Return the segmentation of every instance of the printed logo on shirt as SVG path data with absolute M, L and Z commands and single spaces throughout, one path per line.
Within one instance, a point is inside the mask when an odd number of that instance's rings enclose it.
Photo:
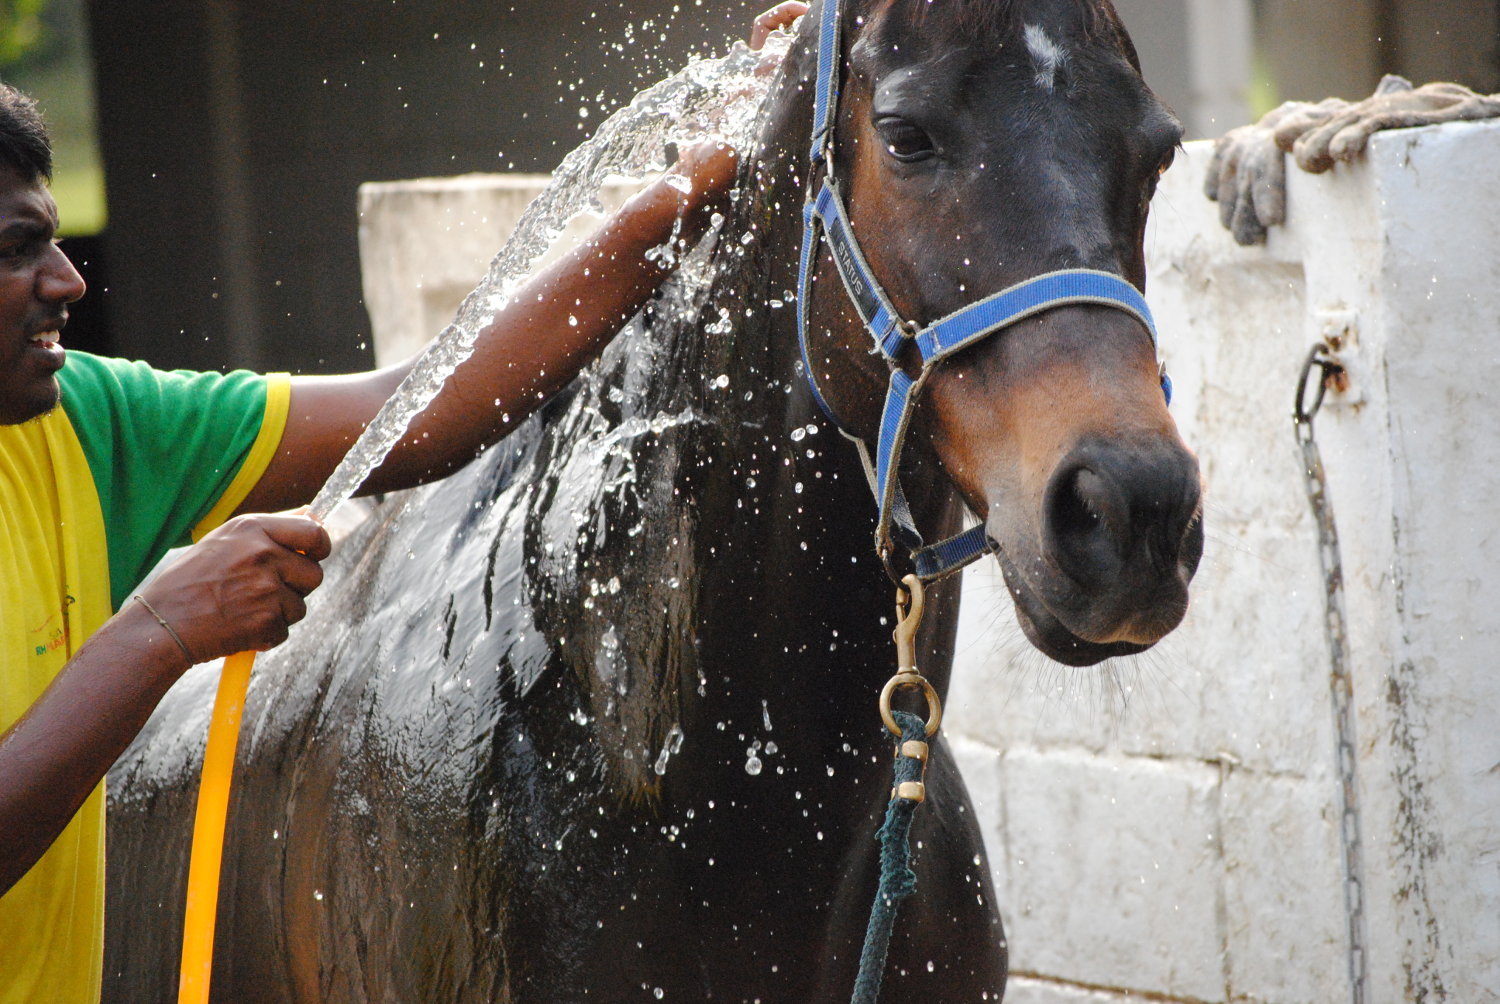
M 33 641 L 34 656 L 41 657 L 66 645 L 69 638 L 68 612 L 70 608 L 77 600 L 70 595 L 66 595 L 61 609 L 49 617 L 40 625 L 29 630 L 29 636 Z

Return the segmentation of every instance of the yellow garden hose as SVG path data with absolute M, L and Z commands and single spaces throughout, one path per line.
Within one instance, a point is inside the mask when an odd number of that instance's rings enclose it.
M 224 662 L 210 725 L 197 802 L 188 879 L 178 1000 L 180 1004 L 206 1004 L 209 995 L 219 883 L 228 803 L 239 732 L 255 653 L 249 650 L 229 657 Z

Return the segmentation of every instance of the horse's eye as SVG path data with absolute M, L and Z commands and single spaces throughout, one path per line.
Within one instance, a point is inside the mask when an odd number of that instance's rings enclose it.
M 1168 149 L 1165 155 L 1161 160 L 1157 169 L 1157 176 L 1160 177 L 1171 167 L 1174 162 L 1176 154 L 1176 147 Z
M 922 129 L 904 119 L 887 116 L 876 121 L 875 126 L 883 141 L 889 154 L 898 160 L 905 162 L 913 162 L 922 160 L 932 156 L 935 152 L 931 139 Z

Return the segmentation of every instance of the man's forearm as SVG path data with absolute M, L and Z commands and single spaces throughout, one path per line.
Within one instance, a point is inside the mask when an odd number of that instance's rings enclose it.
M 78 651 L 33 706 L 0 737 L 0 895 L 11 888 L 40 858 L 145 723 L 159 700 L 187 663 L 176 644 L 149 615 L 132 603 Z
M 565 385 L 599 353 L 626 321 L 646 304 L 667 273 L 645 253 L 661 244 L 687 206 L 685 197 L 670 185 L 660 181 L 624 205 L 590 239 L 533 277 L 494 318 L 477 342 L 473 355 L 452 375 L 433 404 L 413 422 L 399 448 L 366 484 L 365 491 L 380 491 L 443 476 L 470 460 L 477 446 L 497 441 Z
M 360 490 L 365 494 L 406 488 L 444 476 L 468 462 L 479 448 L 497 441 L 570 380 L 646 302 L 668 273 L 645 254 L 671 237 L 680 218 L 686 238 L 702 232 L 715 202 L 724 197 L 737 163 L 729 149 L 704 145 L 688 152 L 678 166 L 692 175 L 697 189 L 688 194 L 661 179 L 628 201 L 584 243 L 527 280 L 481 334 L 472 355 L 452 376 Z M 369 373 L 336 377 L 306 377 L 293 380 L 291 406 L 281 446 L 260 482 L 241 506 L 240 512 L 291 507 L 308 502 L 410 369 L 410 363 Z

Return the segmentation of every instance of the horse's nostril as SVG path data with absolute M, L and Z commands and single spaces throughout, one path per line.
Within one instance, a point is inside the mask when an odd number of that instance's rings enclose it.
M 1065 573 L 1076 579 L 1091 579 L 1110 574 L 1119 559 L 1119 548 L 1126 529 L 1122 524 L 1124 498 L 1110 480 L 1089 467 L 1074 466 L 1058 472 L 1048 490 L 1046 508 L 1047 537 L 1054 560 Z
M 1193 493 L 1194 507 L 1181 534 L 1179 552 L 1177 557 L 1180 566 L 1189 578 L 1195 573 L 1202 556 L 1204 545 L 1204 533 L 1202 511 L 1198 503 L 1199 493 L 1196 489 Z
M 1081 447 L 1058 469 L 1048 487 L 1044 503 L 1044 537 L 1046 550 L 1059 570 L 1087 589 L 1152 589 L 1156 578 L 1180 575 L 1180 562 L 1195 566 L 1195 540 L 1190 521 L 1198 506 L 1196 463 L 1186 451 L 1122 449 L 1116 445 L 1093 443 Z

